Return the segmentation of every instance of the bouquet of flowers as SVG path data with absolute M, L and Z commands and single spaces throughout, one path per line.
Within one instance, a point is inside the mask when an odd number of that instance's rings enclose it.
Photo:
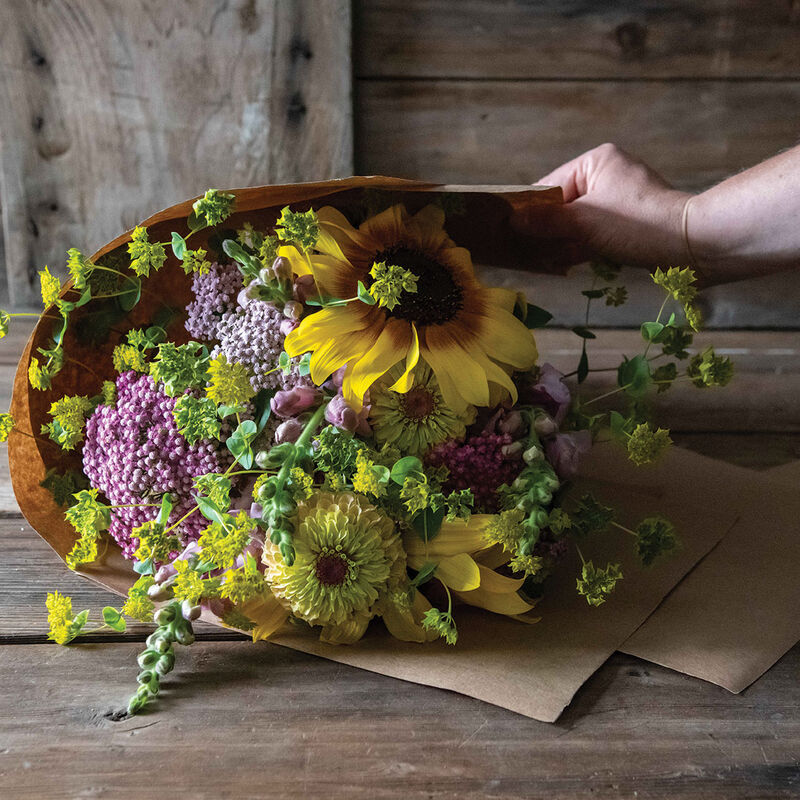
M 646 396 L 685 379 L 702 388 L 729 382 L 732 364 L 709 349 L 690 357 L 688 348 L 699 323 L 692 270 L 672 267 L 652 276 L 666 294 L 660 311 L 641 326 L 642 351 L 619 364 L 617 393 L 628 400 L 623 412 L 607 409 L 581 387 L 591 370 L 586 345 L 596 335 L 588 328 L 591 303 L 622 304 L 627 296 L 612 265 L 595 264 L 595 284 L 584 292 L 587 325 L 573 329 L 584 345 L 576 371 L 564 376 L 537 353 L 534 331 L 552 318 L 512 290 L 484 286 L 476 277 L 470 252 L 448 235 L 449 222 L 465 212 L 457 195 L 431 192 L 413 212 L 389 193 L 362 192 L 346 211 L 300 201 L 265 214 L 236 213 L 234 194 L 211 190 L 195 202 L 184 227 L 161 240 L 154 226 L 137 226 L 126 243 L 93 260 L 70 249 L 67 286 L 45 268 L 40 274 L 45 312 L 21 367 L 31 387 L 15 388 L 16 413 L 0 417 L 0 432 L 12 445 L 12 472 L 24 474 L 23 448 L 35 447 L 47 471 L 40 481 L 68 526 L 67 565 L 89 574 L 118 548 L 131 576 L 124 605 L 102 609 L 103 626 L 124 631 L 127 617 L 156 623 L 139 660 L 138 688 L 127 707 L 134 714 L 154 698 L 175 660 L 175 645 L 194 641 L 193 622 L 202 616 L 264 640 L 287 624 L 312 626 L 327 643 L 354 645 L 374 622 L 402 641 L 457 643 L 460 604 L 534 624 L 536 603 L 567 549 L 618 524 L 614 511 L 588 494 L 576 497 L 563 491 L 595 438 L 615 439 L 638 465 L 648 463 L 670 444 L 669 432 L 648 420 Z M 671 522 L 653 515 L 626 532 L 645 567 L 678 544 Z M 582 557 L 575 588 L 591 606 L 603 603 L 623 576 L 618 563 L 595 564 Z M 52 640 L 65 645 L 89 627 L 89 611 L 74 614 L 70 599 L 56 592 L 47 597 Z M 14 315 L 0 312 L 3 335 Z M 17 489 L 25 513 L 31 505 Z

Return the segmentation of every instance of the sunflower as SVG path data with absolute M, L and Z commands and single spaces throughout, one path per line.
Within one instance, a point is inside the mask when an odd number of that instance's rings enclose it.
M 285 350 L 292 357 L 311 352 L 311 379 L 319 385 L 340 367 L 347 365 L 343 383 L 344 398 L 358 410 L 369 387 L 400 362 L 404 371 L 392 387 L 401 394 L 411 390 L 413 369 L 421 359 L 434 373 L 446 405 L 457 414 L 464 413 L 468 405 L 487 406 L 508 394 L 516 400 L 516 390 L 508 374 L 515 369 L 528 370 L 535 362 L 537 354 L 532 334 L 512 313 L 517 294 L 506 289 L 485 287 L 476 279 L 469 251 L 454 244 L 444 231 L 444 211 L 432 205 L 411 216 L 403 205 L 395 205 L 354 228 L 339 211 L 327 206 L 318 212 L 319 232 L 315 254 L 304 256 L 292 247 L 281 248 L 297 274 L 313 274 L 321 293 L 336 298 L 356 298 L 360 281 L 370 289 L 379 274 L 400 282 L 386 289 L 391 301 L 372 305 L 356 301 L 325 308 L 304 318 L 299 326 L 286 337 Z
M 319 492 L 297 506 L 296 528 L 293 539 L 296 554 L 294 564 L 287 565 L 277 547 L 269 544 L 261 557 L 267 568 L 266 577 L 275 598 L 296 617 L 323 628 L 321 635 L 323 642 L 350 643 L 361 638 L 369 621 L 375 615 L 378 598 L 388 590 L 390 579 L 405 573 L 405 556 L 393 522 L 361 496 L 351 493 Z
M 401 377 L 402 367 L 395 366 L 370 389 L 371 406 L 369 419 L 374 431 L 377 442 L 381 445 L 388 442 L 399 448 L 403 454 L 422 456 L 433 446 L 446 440 L 461 438 L 465 435 L 467 425 L 475 420 L 475 408 L 469 405 L 461 414 L 457 414 L 446 404 L 432 371 L 426 364 L 418 363 L 412 374 L 411 387 L 406 393 L 398 393 L 391 385 Z

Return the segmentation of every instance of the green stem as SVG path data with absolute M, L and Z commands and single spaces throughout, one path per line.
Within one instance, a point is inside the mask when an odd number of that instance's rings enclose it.
M 593 403 L 606 398 L 620 392 L 630 388 L 631 384 L 626 385 L 615 389 L 610 391 L 591 399 L 582 404 L 585 406 L 587 406 Z
M 664 299 L 655 320 L 656 323 L 660 322 L 660 319 L 669 298 L 667 295 Z M 648 342 L 643 355 L 646 358 L 649 351 L 653 343 L 652 340 Z
M 95 264 L 93 266 L 93 270 L 100 270 L 109 272 L 120 276 L 127 280 L 136 285 L 136 281 L 135 278 L 120 271 L 115 269 Z
M 637 538 L 638 538 L 638 534 L 634 531 L 614 521 L 611 521 L 611 525 L 617 528 L 622 531 L 627 533 Z
M 93 375 L 97 379 L 102 381 L 102 379 L 92 368 L 80 361 L 76 359 L 68 357 L 66 360 L 67 363 L 71 363 L 76 365 L 84 369 Z
M 328 404 L 329 403 L 325 402 L 317 408 L 312 416 L 309 420 L 304 429 L 295 443 L 298 448 L 309 445 L 311 439 L 323 417 Z

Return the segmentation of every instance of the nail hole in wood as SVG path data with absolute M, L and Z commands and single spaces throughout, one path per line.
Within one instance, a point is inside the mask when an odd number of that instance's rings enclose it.
M 290 124 L 299 124 L 302 120 L 307 112 L 307 108 L 300 92 L 295 92 L 290 98 L 287 110 L 287 117 Z

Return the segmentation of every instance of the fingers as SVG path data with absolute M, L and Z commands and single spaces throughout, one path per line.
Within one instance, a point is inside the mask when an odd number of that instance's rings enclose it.
M 562 188 L 565 203 L 570 203 L 587 192 L 587 159 L 589 153 L 585 153 L 560 166 L 536 182 L 537 184 L 558 186 Z
M 563 204 L 538 204 L 521 209 L 512 216 L 511 221 L 512 227 L 521 233 L 538 238 L 549 239 L 574 239 L 582 237 L 582 219 L 584 214 L 583 201 L 579 197 L 577 200 Z

